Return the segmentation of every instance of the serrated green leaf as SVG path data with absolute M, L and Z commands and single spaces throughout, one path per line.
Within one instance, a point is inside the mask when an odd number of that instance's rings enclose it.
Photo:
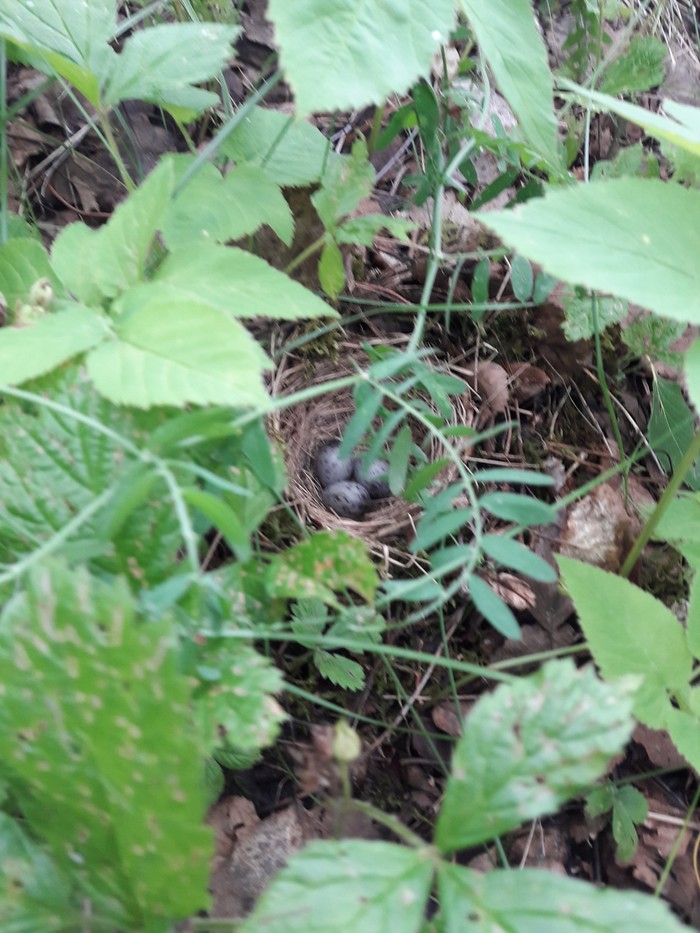
M 557 574 L 554 568 L 542 558 L 516 540 L 500 535 L 487 535 L 482 538 L 481 544 L 485 553 L 503 566 L 511 568 L 530 577 L 535 580 L 547 583 L 553 583 L 557 581 Z
M 333 231 L 343 218 L 354 211 L 362 199 L 369 195 L 375 178 L 375 171 L 368 159 L 366 145 L 357 143 L 353 146 L 352 155 L 337 157 L 329 161 L 323 176 L 321 188 L 312 195 L 311 202 L 327 230 Z
M 58 278 L 51 267 L 47 253 L 40 242 L 30 239 L 23 238 L 9 240 L 0 247 L 0 291 L 11 313 L 18 301 L 27 301 L 31 286 L 39 279 L 46 278 L 51 282 L 55 295 L 63 295 L 64 291 Z
M 75 304 L 67 310 L 53 313 L 48 313 L 29 326 L 17 327 L 5 327 L 0 330 L 0 380 L 6 385 L 17 385 L 47 373 L 61 364 L 101 343 L 109 334 L 107 322 L 103 316 L 91 309 Z
M 469 580 L 469 594 L 476 608 L 493 627 L 505 637 L 516 640 L 520 640 L 521 636 L 520 628 L 514 615 L 510 609 L 488 584 L 474 573 Z
M 670 693 L 687 688 L 692 668 L 692 656 L 687 646 L 683 627 L 665 605 L 627 580 L 590 565 L 562 557 L 557 557 L 564 584 L 572 598 L 583 630 L 593 655 L 604 677 L 612 679 L 628 674 L 640 674 L 644 678 L 635 702 L 635 714 L 653 728 L 665 728 L 665 722 L 670 706 Z
M 646 820 L 648 812 L 648 805 L 645 797 L 635 788 L 629 785 L 625 785 L 616 789 L 614 794 L 612 824 L 613 837 L 616 844 L 616 856 L 618 861 L 622 863 L 630 861 L 636 852 L 638 841 L 635 825 L 642 823 Z
M 479 219 L 519 252 L 542 265 L 547 272 L 571 283 L 615 294 L 673 319 L 700 323 L 700 267 L 697 262 L 700 245 L 700 228 L 696 221 L 700 213 L 700 192 L 653 179 L 620 178 L 598 181 L 549 191 L 544 198 L 533 199 L 510 210 L 478 215 Z
M 72 83 L 95 105 L 99 104 L 98 76 L 104 73 L 116 54 L 108 44 L 116 27 L 116 5 L 110 0 L 103 0 L 77 5 L 71 0 L 32 0 L 32 2 L 4 4 L 0 14 L 0 32 L 37 56 L 36 63 L 43 70 L 60 75 Z
M 336 242 L 331 239 L 325 241 L 318 264 L 318 275 L 320 284 L 327 295 L 333 300 L 337 298 L 345 283 L 345 271 L 342 254 Z
M 255 232 L 262 224 L 268 224 L 287 245 L 291 244 L 293 233 L 293 219 L 291 211 L 278 186 L 270 180 L 263 170 L 249 164 L 234 169 L 224 178 L 213 165 L 205 163 L 168 205 L 162 226 L 164 240 L 170 249 L 177 249 L 193 242 L 224 243 Z M 195 156 L 179 155 L 172 158 L 174 163 L 176 184 L 194 162 Z
M 166 158 L 127 199 L 118 206 L 106 224 L 98 230 L 93 230 L 83 223 L 76 223 L 66 227 L 54 242 L 51 255 L 54 270 L 70 292 L 87 304 L 97 303 L 104 298 L 114 298 L 131 286 L 143 280 L 148 255 L 164 216 L 173 187 L 173 164 Z
M 416 228 L 416 224 L 403 218 L 393 217 L 381 214 L 367 214 L 361 216 L 348 219 L 341 224 L 336 231 L 336 239 L 338 243 L 358 244 L 371 247 L 377 234 L 383 230 L 387 230 L 391 236 L 395 237 L 402 242 L 409 242 L 408 234 Z
M 262 370 L 269 367 L 263 352 L 243 326 L 225 313 L 205 303 L 178 296 L 173 290 L 147 286 L 137 293 L 143 303 L 124 318 L 117 331 L 117 339 L 103 344 L 89 354 L 86 361 L 88 371 L 98 391 L 111 401 L 146 408 L 158 405 L 213 404 L 241 406 L 266 406 L 267 397 L 262 380 Z M 132 290 L 131 296 L 136 302 L 137 292 Z
M 173 251 L 160 266 L 153 281 L 169 285 L 199 304 L 206 303 L 235 317 L 264 317 L 290 320 L 321 317 L 334 318 L 338 316 L 335 310 L 297 282 L 275 269 L 258 257 L 239 249 L 207 244 L 193 244 L 186 248 Z
M 473 31 L 481 51 L 493 72 L 500 89 L 517 116 L 527 143 L 553 166 L 559 166 L 561 162 L 556 141 L 556 124 L 553 108 L 553 85 L 544 42 L 537 28 L 529 0 L 493 0 L 486 6 L 478 0 L 461 0 L 461 5 Z
M 195 715 L 200 725 L 200 732 L 210 744 L 212 749 L 224 743 L 239 752 L 253 753 L 273 742 L 286 715 L 275 699 L 275 695 L 281 691 L 283 684 L 280 672 L 264 657 L 247 645 L 224 639 L 210 639 L 198 647 L 196 658 L 199 667 L 206 666 L 217 676 L 210 683 L 202 682 L 195 692 Z
M 598 888 L 580 880 L 536 869 L 523 869 L 519 871 L 492 871 L 484 875 L 458 865 L 440 863 L 438 879 L 442 923 L 439 929 L 445 933 L 492 933 L 496 930 L 506 930 L 512 933 L 610 933 L 680 933 L 687 929 L 674 916 L 662 900 L 633 891 Z
M 417 850 L 381 841 L 345 840 L 336 842 L 314 840 L 290 860 L 289 864 L 275 877 L 250 916 L 241 926 L 242 933 L 258 933 L 263 928 L 269 933 L 303 933 L 332 930 L 336 933 L 356 933 L 360 930 L 394 933 L 417 933 L 422 927 L 424 912 L 433 874 L 433 862 L 429 849 Z
M 548 524 L 556 520 L 556 508 L 549 504 L 522 494 L 502 492 L 495 492 L 482 495 L 479 500 L 480 507 L 501 519 L 524 525 L 535 525 Z
M 429 74 L 433 52 L 447 41 L 455 14 L 453 0 L 433 0 L 429 5 L 422 0 L 403 0 L 399 5 L 389 0 L 340 0 L 331 6 L 324 0 L 306 0 L 302 7 L 293 8 L 286 0 L 271 0 L 269 14 L 275 26 L 276 39 L 279 46 L 282 66 L 295 94 L 298 110 L 304 114 L 320 111 L 360 108 L 370 103 L 382 103 L 391 92 L 404 92 L 420 75 Z
M 314 663 L 321 675 L 340 688 L 353 691 L 361 689 L 365 683 L 365 674 L 360 664 L 353 660 L 321 649 L 316 649 L 313 655 Z
M 240 32 L 239 27 L 209 22 L 197 23 L 165 23 L 134 31 L 126 41 L 120 54 L 112 61 L 108 74 L 103 77 L 103 104 L 113 106 L 122 100 L 139 99 L 165 105 L 172 104 L 197 111 L 218 101 L 218 95 L 197 90 L 193 96 L 191 85 L 208 80 L 218 73 L 232 53 L 231 44 Z
M 435 842 L 446 853 L 487 841 L 527 821 L 555 811 L 559 805 L 603 775 L 610 757 L 619 752 L 628 740 L 634 724 L 631 712 L 634 697 L 630 683 L 606 684 L 598 679 L 592 667 L 577 669 L 569 660 L 546 663 L 537 674 L 498 687 L 493 693 L 483 696 L 472 710 L 453 753 L 452 770 L 437 824 Z
M 179 671 L 173 629 L 169 621 L 139 624 L 125 583 L 99 584 L 84 571 L 72 572 L 58 562 L 34 570 L 27 590 L 7 606 L 0 621 L 0 651 L 6 692 L 0 712 L 0 747 L 4 771 L 29 826 L 50 848 L 57 862 L 89 887 L 120 901 L 129 917 L 129 926 L 141 927 L 147 917 L 186 917 L 206 905 L 207 866 L 212 846 L 211 831 L 201 825 L 206 802 L 203 794 L 201 741 L 186 725 L 190 717 L 190 683 Z M 183 865 L 193 859 L 185 873 Z
M 0 562 L 11 563 L 47 542 L 97 497 L 111 488 L 118 494 L 123 476 L 130 476 L 133 462 L 114 439 L 94 429 L 94 423 L 109 425 L 111 430 L 133 444 L 164 418 L 163 414 L 139 416 L 122 408 L 115 408 L 98 396 L 84 379 L 71 373 L 54 386 L 52 400 L 76 413 L 77 419 L 43 406 L 30 413 L 8 397 L 0 409 L 0 503 Z M 90 567 L 103 573 L 124 573 L 136 587 L 155 586 L 171 574 L 181 542 L 174 510 L 161 478 L 151 489 L 146 509 L 132 508 L 124 515 L 125 502 L 113 500 L 68 539 L 64 547 L 83 554 Z M 113 528 L 108 527 L 116 509 L 122 511 Z
M 668 50 L 664 42 L 654 36 L 634 36 L 627 51 L 611 63 L 606 69 L 601 87 L 601 92 L 612 95 L 626 94 L 636 91 L 645 91 L 662 83 L 665 76 L 665 60 L 668 54 Z
M 628 312 L 628 305 L 625 301 L 608 296 L 603 296 L 594 298 L 586 294 L 582 295 L 568 289 L 563 296 L 563 306 L 565 319 L 562 325 L 566 337 L 569 341 L 588 340 L 596 331 L 596 316 L 597 318 L 597 329 L 601 334 L 606 327 L 622 320 Z M 597 303 L 597 314 L 595 313 L 593 303 L 594 299 Z
M 247 164 L 261 167 L 277 185 L 291 187 L 311 184 L 319 180 L 322 174 L 330 148 L 330 143 L 314 125 L 272 109 L 254 107 L 243 119 L 222 144 L 221 152 L 240 165 Z
M 608 782 L 597 787 L 587 795 L 585 810 L 586 816 L 593 819 L 612 810 L 615 791 L 615 786 Z
M 305 599 L 315 597 L 334 605 L 333 591 L 353 590 L 368 601 L 372 600 L 379 582 L 376 570 L 367 554 L 366 546 L 360 539 L 341 531 L 322 531 L 279 554 L 271 564 L 266 575 L 268 589 L 271 595 Z

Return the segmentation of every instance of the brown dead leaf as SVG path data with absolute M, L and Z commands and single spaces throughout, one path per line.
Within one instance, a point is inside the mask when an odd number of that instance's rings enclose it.
M 448 701 L 437 703 L 431 710 L 431 717 L 436 728 L 449 735 L 455 737 L 459 737 L 462 733 L 462 724 L 470 709 L 472 704 L 468 703 L 461 703 L 459 714 L 455 709 L 454 703 Z
M 496 574 L 483 574 L 491 589 L 509 606 L 517 611 L 531 610 L 535 603 L 535 597 L 530 583 L 510 573 L 503 572 Z
M 551 379 L 543 369 L 526 363 L 505 363 L 504 367 L 509 375 L 511 392 L 514 398 L 519 402 L 525 402 L 537 396 L 551 383 Z
M 653 729 L 642 723 L 638 723 L 632 735 L 633 741 L 641 745 L 653 766 L 661 768 L 687 768 L 687 763 L 676 747 L 666 731 Z
M 509 376 L 503 366 L 492 361 L 484 361 L 476 364 L 472 376 L 468 378 L 469 383 L 481 399 L 477 427 L 492 422 L 496 416 L 507 411 L 510 398 L 509 385 Z
M 632 535 L 631 519 L 625 508 L 622 492 L 608 482 L 598 486 L 568 509 L 560 537 L 560 554 L 581 560 L 612 572 L 618 571 L 631 543 Z

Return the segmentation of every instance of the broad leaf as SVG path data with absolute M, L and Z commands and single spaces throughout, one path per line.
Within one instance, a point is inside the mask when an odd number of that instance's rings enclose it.
M 692 656 L 687 646 L 684 628 L 665 605 L 627 580 L 590 565 L 559 556 L 558 561 L 563 581 L 573 600 L 583 630 L 595 660 L 605 678 L 613 679 L 628 674 L 640 674 L 644 678 L 635 701 L 635 714 L 654 728 L 665 728 L 665 722 L 670 706 L 670 693 L 687 689 L 692 667 Z
M 695 107 L 664 98 L 663 107 L 668 116 L 648 111 L 641 107 L 608 95 L 583 88 L 566 79 L 559 79 L 559 84 L 584 102 L 590 102 L 596 109 L 615 113 L 640 126 L 651 136 L 663 141 L 667 141 L 689 152 L 700 155 L 700 108 Z
M 680 463 L 696 432 L 696 419 L 692 410 L 687 403 L 680 385 L 676 382 L 658 377 L 654 380 L 652 395 L 652 409 L 647 428 L 648 439 L 663 468 L 669 472 L 675 471 Z M 700 344 L 693 344 L 686 354 L 685 365 L 688 393 L 696 408 L 700 403 L 700 369 L 696 370 L 696 366 L 700 367 Z M 686 485 L 695 490 L 700 489 L 700 461 L 696 460 L 686 474 L 685 479 Z
M 494 871 L 482 874 L 458 865 L 441 863 L 438 872 L 438 887 L 441 907 L 438 929 L 447 933 L 492 933 L 503 930 L 509 933 L 653 933 L 680 933 L 688 929 L 674 917 L 662 900 L 633 891 L 599 888 L 579 880 L 549 872 L 533 869 L 514 871 Z
M 98 78 L 108 67 L 115 54 L 108 44 L 116 28 L 116 5 L 114 0 L 96 0 L 77 4 L 72 0 L 26 0 L 22 2 L 4 3 L 0 12 L 0 33 L 16 42 L 28 51 L 36 53 L 35 65 L 50 73 L 55 72 L 70 81 L 95 105 L 99 104 Z
M 147 257 L 166 210 L 173 187 L 173 168 L 169 160 L 164 160 L 126 200 L 117 207 L 107 224 L 96 231 L 81 223 L 70 224 L 54 241 L 51 258 L 56 273 L 70 291 L 77 297 L 88 304 L 98 302 L 104 297 L 113 298 L 133 285 L 143 280 Z
M 6 385 L 17 385 L 44 374 L 77 355 L 100 344 L 109 334 L 107 321 L 103 316 L 88 308 L 75 304 L 67 310 L 46 314 L 30 325 L 21 327 L 5 327 L 0 330 L 0 380 Z
M 685 358 L 684 366 L 686 378 L 687 389 L 696 413 L 700 413 L 700 340 L 696 340 L 687 352 Z
M 304 114 L 317 111 L 353 109 L 372 103 L 383 103 L 389 93 L 402 93 L 421 75 L 428 74 L 433 54 L 440 44 L 447 42 L 455 17 L 453 0 L 402 0 L 398 4 L 392 0 L 307 0 L 292 5 L 286 0 L 270 0 L 269 11 L 280 49 L 281 62 L 288 80 L 294 91 L 299 111 Z
M 683 755 L 696 772 L 700 772 L 700 744 L 697 739 L 700 734 L 700 715 L 673 708 L 668 713 L 666 727 L 679 752 Z
M 262 380 L 262 371 L 269 366 L 262 351 L 245 328 L 225 313 L 203 302 L 169 295 L 167 290 L 151 289 L 148 294 L 153 296 L 124 320 L 117 333 L 118 339 L 103 344 L 87 356 L 87 369 L 98 390 L 111 401 L 146 408 L 157 405 L 214 404 L 239 406 L 266 405 L 267 397 Z M 139 293 L 139 298 L 146 294 L 147 287 Z
M 559 805 L 597 779 L 604 771 L 610 757 L 622 750 L 633 729 L 631 683 L 609 685 L 598 680 L 592 667 L 577 670 L 570 660 L 546 663 L 537 674 L 500 687 L 480 699 L 467 718 L 463 735 L 454 750 L 451 774 L 437 824 L 435 842 L 446 853 L 489 840 L 527 821 L 555 811 Z
M 60 281 L 52 269 L 46 252 L 40 242 L 30 239 L 23 238 L 10 240 L 0 247 L 0 291 L 10 312 L 14 310 L 17 301 L 26 302 L 32 285 L 38 280 L 44 278 L 49 279 L 56 295 L 64 294 Z
M 559 167 L 561 160 L 557 145 L 557 130 L 553 107 L 553 83 L 547 60 L 546 48 L 536 25 L 530 0 L 492 0 L 487 5 L 479 0 L 461 0 L 461 5 L 473 31 L 482 53 L 489 65 L 500 88 L 519 120 L 526 142 L 552 166 Z
M 418 850 L 380 841 L 346 840 L 342 841 L 312 841 L 274 878 L 251 915 L 240 928 L 243 933 L 303 933 L 331 930 L 335 933 L 356 933 L 361 930 L 391 933 L 417 933 L 423 926 L 424 912 L 433 874 L 433 862 L 429 849 Z
M 123 580 L 108 586 L 58 563 L 39 567 L 31 576 L 28 589 L 8 604 L 0 621 L 0 648 L 5 694 L 0 711 L 0 766 L 31 829 L 49 845 L 56 860 L 79 882 L 120 901 L 129 915 L 129 927 L 142 928 L 155 916 L 181 918 L 204 907 L 212 833 L 201 825 L 205 804 L 202 776 L 203 754 L 197 735 L 187 725 L 190 715 L 190 681 L 179 672 L 173 629 L 169 621 L 144 623 L 135 619 L 133 603 Z
M 657 180 L 622 178 L 601 181 L 550 191 L 544 198 L 531 200 L 510 210 L 478 215 L 481 221 L 496 232 L 504 241 L 543 266 L 546 271 L 571 283 L 613 293 L 673 319 L 700 324 L 700 264 L 696 261 L 700 250 L 700 192 Z
M 351 156 L 335 157 L 330 161 L 324 174 L 321 188 L 312 195 L 311 201 L 326 229 L 332 231 L 341 220 L 356 209 L 363 198 L 369 196 L 375 177 L 375 171 L 368 159 L 366 146 L 362 143 L 355 143 Z
M 293 218 L 289 207 L 279 187 L 271 181 L 262 169 L 249 164 L 232 170 L 224 179 L 214 166 L 205 163 L 168 206 L 162 226 L 163 237 L 169 248 L 174 249 L 193 242 L 224 243 L 255 232 L 262 224 L 268 224 L 286 244 L 290 246 L 293 233 Z M 194 162 L 194 156 L 184 155 L 173 157 L 177 181 Z
M 665 75 L 664 63 L 669 51 L 664 42 L 654 36 L 636 36 L 632 39 L 628 50 L 608 66 L 605 72 L 601 90 L 607 94 L 615 95 L 637 91 L 646 91 L 663 82 Z
M 224 639 L 210 639 L 197 648 L 195 673 L 206 672 L 207 676 L 195 692 L 195 714 L 200 724 L 200 733 L 215 747 L 224 743 L 241 751 L 255 752 L 273 742 L 278 732 L 280 723 L 287 717 L 273 696 L 281 691 L 283 685 L 280 673 L 267 659 L 245 644 Z
M 52 400 L 68 409 L 61 413 L 41 405 L 30 411 L 8 397 L 0 408 L 0 500 L 5 505 L 0 513 L 0 561 L 10 564 L 47 543 L 104 492 L 114 489 L 114 499 L 61 544 L 61 553 L 71 561 L 88 561 L 90 568 L 103 573 L 124 573 L 135 587 L 153 586 L 170 577 L 181 541 L 177 519 L 162 479 L 154 477 L 152 467 L 144 475 L 151 480 L 142 500 L 130 498 L 139 488 L 139 480 L 132 471 L 135 463 L 115 438 L 95 429 L 95 424 L 108 425 L 115 436 L 124 438 L 126 443 L 139 443 L 139 437 L 165 419 L 163 414 L 145 416 L 114 407 L 96 394 L 84 378 L 71 373 L 53 387 Z M 116 516 L 113 504 L 120 509 Z
M 195 83 L 208 80 L 216 75 L 232 54 L 231 44 L 240 32 L 240 28 L 211 22 L 198 23 L 168 23 L 137 30 L 128 38 L 120 55 L 112 60 L 108 75 L 103 76 L 103 105 L 112 106 L 123 100 L 138 99 L 166 105 L 170 104 L 197 112 L 218 102 L 218 94 L 190 87 Z
M 272 109 L 256 107 L 248 113 L 222 144 L 221 152 L 240 165 L 246 164 L 262 168 L 277 185 L 289 187 L 307 185 L 320 180 L 330 149 L 330 143 L 314 125 Z
M 337 312 L 301 285 L 269 265 L 258 257 L 239 249 L 220 246 L 194 244 L 186 248 L 176 250 L 165 259 L 155 276 L 153 281 L 174 286 L 184 295 L 188 295 L 199 303 L 205 302 L 235 317 L 263 317 L 293 320 L 302 318 L 337 317 Z
M 358 662 L 338 654 L 329 652 L 321 649 L 316 649 L 313 656 L 314 663 L 322 677 L 327 679 L 344 690 L 349 690 L 353 691 L 361 689 L 365 683 L 365 677 L 364 670 Z
M 318 598 L 333 605 L 337 604 L 332 591 L 354 590 L 369 602 L 373 599 L 379 581 L 375 568 L 367 554 L 366 546 L 360 539 L 341 531 L 322 531 L 279 554 L 271 564 L 266 575 L 268 588 L 271 595 L 302 599 Z

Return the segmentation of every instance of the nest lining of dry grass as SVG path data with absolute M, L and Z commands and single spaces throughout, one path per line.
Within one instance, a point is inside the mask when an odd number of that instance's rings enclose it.
M 355 410 L 352 388 L 350 388 L 332 391 L 278 412 L 272 418 L 272 429 L 282 443 L 288 475 L 287 499 L 301 522 L 327 530 L 343 530 L 361 538 L 374 548 L 383 549 L 389 544 L 404 552 L 422 508 L 397 497 L 374 501 L 361 521 L 341 517 L 325 506 L 321 498 L 321 487 L 314 470 L 315 460 L 320 449 L 328 443 L 341 440 L 345 428 Z M 304 356 L 292 354 L 283 357 L 273 378 L 273 389 L 277 396 L 284 396 L 349 375 L 370 365 L 362 343 L 403 348 L 408 338 L 402 335 L 368 339 L 348 336 L 339 344 L 337 359 L 315 362 Z M 427 431 L 424 425 L 409 416 L 414 441 L 422 445 L 431 462 L 446 455 L 439 441 L 432 436 L 426 440 Z M 451 425 L 473 425 L 474 411 L 470 397 L 452 397 Z M 457 466 L 451 463 L 439 475 L 437 482 L 444 487 L 457 478 Z M 376 430 L 381 422 L 377 420 L 373 426 Z M 425 401 L 433 406 L 426 394 Z

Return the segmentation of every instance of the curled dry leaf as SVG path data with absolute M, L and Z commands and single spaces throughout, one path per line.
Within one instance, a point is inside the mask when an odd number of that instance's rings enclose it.
M 493 420 L 497 415 L 502 414 L 507 410 L 510 398 L 509 389 L 509 377 L 504 367 L 497 363 L 490 361 L 476 363 L 473 374 L 469 381 L 480 397 L 479 422 L 480 426 Z
M 551 379 L 543 369 L 527 363 L 505 363 L 505 368 L 510 377 L 510 390 L 516 401 L 521 402 L 528 401 L 538 395 L 551 383 Z

